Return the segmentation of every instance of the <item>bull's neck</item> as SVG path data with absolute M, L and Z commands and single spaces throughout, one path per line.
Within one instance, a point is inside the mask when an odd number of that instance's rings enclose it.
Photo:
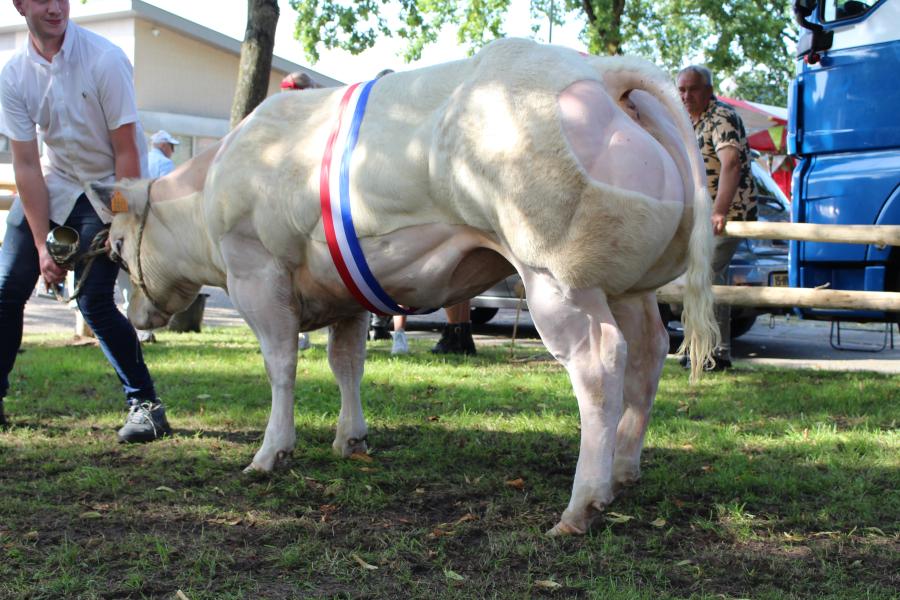
M 226 282 L 224 266 L 209 237 L 201 194 L 196 193 L 181 198 L 154 203 L 145 233 L 146 241 L 153 245 L 152 256 L 159 261 L 157 268 L 187 282 L 198 285 L 210 285 L 224 287 Z

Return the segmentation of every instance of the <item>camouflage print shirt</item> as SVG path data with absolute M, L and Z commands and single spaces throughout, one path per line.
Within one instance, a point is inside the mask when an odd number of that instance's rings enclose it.
M 708 106 L 694 127 L 698 142 L 705 165 L 707 176 L 707 186 L 714 202 L 718 187 L 721 170 L 721 163 L 715 151 L 732 145 L 738 150 L 741 164 L 741 171 L 737 191 L 727 215 L 727 220 L 743 221 L 756 219 L 756 195 L 751 174 L 749 145 L 742 121 L 733 108 L 713 97 Z

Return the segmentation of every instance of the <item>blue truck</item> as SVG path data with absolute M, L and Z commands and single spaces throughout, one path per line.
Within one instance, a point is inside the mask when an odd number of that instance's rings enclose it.
M 798 69 L 789 91 L 788 151 L 798 158 L 793 177 L 791 218 L 793 222 L 835 225 L 900 225 L 900 0 L 795 0 L 793 10 L 802 32 L 798 43 Z M 900 291 L 900 247 L 792 241 L 789 254 L 789 280 L 792 287 L 809 288 L 825 286 L 831 289 L 870 291 Z M 875 311 L 802 309 L 802 317 L 810 319 L 899 322 L 900 314 Z

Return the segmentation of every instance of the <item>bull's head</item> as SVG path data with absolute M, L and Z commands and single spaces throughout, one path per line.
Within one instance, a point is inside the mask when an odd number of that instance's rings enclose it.
M 173 233 L 165 224 L 156 204 L 150 205 L 149 191 L 151 180 L 121 181 L 111 185 L 94 183 L 89 186 L 88 193 L 95 196 L 114 213 L 108 240 L 108 256 L 128 273 L 133 287 L 128 307 L 128 318 L 137 329 L 151 329 L 165 326 L 174 314 L 187 308 L 197 296 L 201 285 L 179 277 L 177 258 L 170 254 L 180 246 Z

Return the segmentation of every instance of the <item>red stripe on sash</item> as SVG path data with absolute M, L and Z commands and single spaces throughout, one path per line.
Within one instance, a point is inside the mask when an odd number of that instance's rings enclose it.
M 333 148 L 340 131 L 343 114 L 355 90 L 359 83 L 350 86 L 342 98 L 336 123 L 326 145 L 320 175 L 320 203 L 323 221 L 323 226 L 328 247 L 334 263 L 342 280 L 355 299 L 370 312 L 381 313 L 378 309 L 371 305 L 354 281 L 342 256 L 335 231 L 332 213 L 330 186 L 330 175 L 333 152 Z

